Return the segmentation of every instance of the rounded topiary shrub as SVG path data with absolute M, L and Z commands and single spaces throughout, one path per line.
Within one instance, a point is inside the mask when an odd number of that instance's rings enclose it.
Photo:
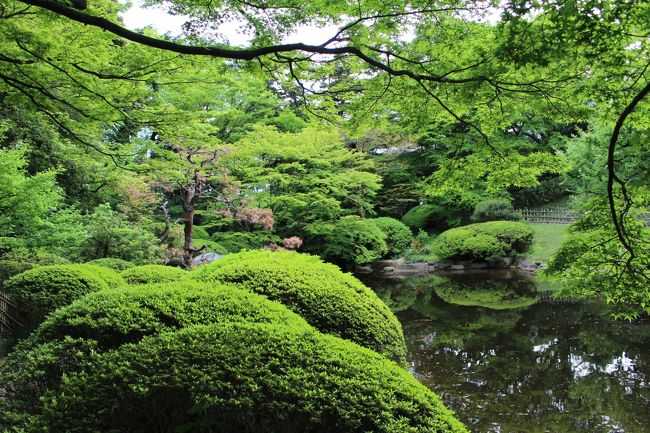
M 101 266 L 112 269 L 119 272 L 136 266 L 136 265 L 132 263 L 122 259 L 116 258 L 102 258 L 98 259 L 95 259 L 88 262 L 86 264 Z
M 143 265 L 127 269 L 121 272 L 121 276 L 128 284 L 137 285 L 143 284 L 164 283 L 178 281 L 189 277 L 188 272 L 183 269 L 175 267 L 160 265 Z
M 445 221 L 446 221 L 445 211 L 443 207 L 431 204 L 423 204 L 415 207 L 408 211 L 402 218 L 402 222 L 407 226 L 413 230 L 432 228 L 434 228 L 446 225 Z
M 18 275 L 38 265 L 22 261 L 7 259 L 2 259 L 0 262 L 0 288 L 2 287 L 4 282 L 13 276 Z
M 432 251 L 440 259 L 478 260 L 487 261 L 495 260 L 500 257 L 524 254 L 532 245 L 534 230 L 529 226 L 521 222 L 498 221 L 479 223 L 452 229 L 444 232 L 435 239 L 432 244 Z
M 357 216 L 346 216 L 334 222 L 321 222 L 308 225 L 310 249 L 326 259 L 338 263 L 363 265 L 381 259 L 387 253 L 386 234 L 370 219 L 364 219 Z
M 28 327 L 34 326 L 41 322 L 48 313 L 60 307 L 68 304 L 86 294 L 95 291 L 109 288 L 109 284 L 99 275 L 92 271 L 92 267 L 84 267 L 80 265 L 53 265 L 35 268 L 13 277 L 5 282 L 3 289 L 17 305 L 24 323 Z
M 200 226 L 194 225 L 192 228 L 192 235 L 194 239 L 206 239 L 206 240 L 210 239 L 210 236 L 208 232 L 205 228 Z
M 279 323 L 289 326 L 310 327 L 304 319 L 280 303 L 271 301 L 261 295 L 231 287 L 226 287 L 203 282 L 185 280 L 180 282 L 146 285 L 92 293 L 52 313 L 29 337 L 31 344 L 41 344 L 51 340 L 69 337 L 95 340 L 100 349 L 113 348 L 125 343 L 138 341 L 144 336 L 198 324 L 239 321 L 262 323 Z
M 494 199 L 490 199 L 478 202 L 475 206 L 474 211 L 471 217 L 472 221 L 478 222 L 497 221 L 501 220 L 512 221 L 516 221 L 521 219 L 520 214 L 515 211 L 509 200 L 496 198 Z
M 116 270 L 104 266 L 88 263 L 81 264 L 76 264 L 66 265 L 70 268 L 80 269 L 92 274 L 100 278 L 105 281 L 110 288 L 116 288 L 121 286 L 125 284 L 124 280 Z
M 387 306 L 379 299 L 375 293 L 350 274 L 345 274 L 336 266 L 324 263 L 317 257 L 293 252 L 250 251 L 226 256 L 222 259 L 200 267 L 193 273 L 199 281 L 229 283 L 248 290 L 265 295 L 270 299 L 279 301 L 306 319 L 311 325 L 324 332 L 342 337 L 374 350 L 398 362 L 404 362 L 406 351 L 401 325 Z
M 263 296 L 230 287 L 220 287 L 207 283 L 185 281 L 176 283 L 122 288 L 92 293 L 54 312 L 25 340 L 19 343 L 0 368 L 0 381 L 4 389 L 4 398 L 0 399 L 0 430 L 24 426 L 31 419 L 38 419 L 42 412 L 41 398 L 44 394 L 58 390 L 63 377 L 82 370 L 95 362 L 98 355 L 108 350 L 114 350 L 127 343 L 137 343 L 144 337 L 199 324 L 246 322 L 276 324 L 289 328 L 307 330 L 312 329 L 305 320 L 279 303 L 268 300 Z
M 335 337 L 283 326 L 238 323 L 233 325 L 199 326 L 145 338 L 140 343 L 125 345 L 118 350 L 100 355 L 94 364 L 81 373 L 69 375 L 58 390 L 45 395 L 43 417 L 25 430 L 35 432 L 39 422 L 51 433 L 66 432 L 110 431 L 114 433 L 136 433 L 197 431 L 267 433 L 271 432 L 332 433 L 437 433 L 468 432 L 465 428 L 442 403 L 440 399 L 404 370 L 376 353 Z
M 282 239 L 268 231 L 261 230 L 263 231 L 254 231 L 250 232 L 246 231 L 240 232 L 217 232 L 213 233 L 210 239 L 224 249 L 228 253 L 232 253 L 250 249 L 257 249 L 272 244 L 280 244 Z
M 404 224 L 398 220 L 388 217 L 380 217 L 372 220 L 373 223 L 379 227 L 386 236 L 385 241 L 388 249 L 387 256 L 398 256 L 408 249 L 411 243 L 413 237 L 410 229 Z

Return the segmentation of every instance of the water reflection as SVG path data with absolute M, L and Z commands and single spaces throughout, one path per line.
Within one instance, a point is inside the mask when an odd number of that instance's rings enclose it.
M 650 327 L 613 322 L 598 304 L 538 302 L 536 280 L 512 273 L 500 274 L 475 272 L 463 274 L 399 280 L 367 281 L 397 311 L 404 328 L 412 371 L 424 384 L 434 389 L 474 432 L 558 432 L 650 432 Z

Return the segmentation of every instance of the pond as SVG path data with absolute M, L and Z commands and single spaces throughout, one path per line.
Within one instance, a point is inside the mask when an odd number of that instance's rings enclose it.
M 408 348 L 411 372 L 425 385 L 440 395 L 472 432 L 529 433 L 621 432 L 636 433 L 650 432 L 650 326 L 616 322 L 610 319 L 604 306 L 594 303 L 565 302 L 546 298 L 544 284 L 531 277 L 514 272 L 479 271 L 401 279 L 364 279 L 395 311 L 403 326 Z

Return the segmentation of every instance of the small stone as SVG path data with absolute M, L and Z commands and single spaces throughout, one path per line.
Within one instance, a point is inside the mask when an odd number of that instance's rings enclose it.
M 450 266 L 449 270 L 464 270 L 465 268 L 465 266 L 461 264 L 457 264 Z

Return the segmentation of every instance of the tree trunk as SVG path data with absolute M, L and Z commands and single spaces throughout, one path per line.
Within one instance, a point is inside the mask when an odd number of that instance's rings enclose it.
M 183 195 L 184 225 L 183 261 L 186 268 L 191 268 L 193 264 L 193 258 L 192 256 L 194 251 L 193 242 L 193 222 L 195 210 L 195 190 L 194 185 L 189 185 L 184 188 Z

